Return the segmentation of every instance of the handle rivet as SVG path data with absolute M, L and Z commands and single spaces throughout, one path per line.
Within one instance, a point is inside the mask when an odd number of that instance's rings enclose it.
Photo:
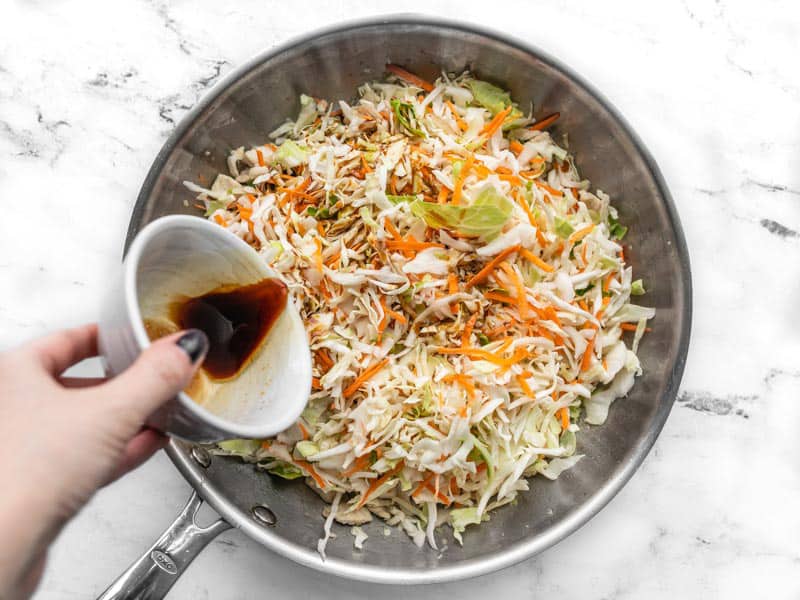
M 277 518 L 273 511 L 268 507 L 264 505 L 256 505 L 251 510 L 253 518 L 262 525 L 273 526 L 277 523 Z
M 191 451 L 191 455 L 195 462 L 199 464 L 203 468 L 208 468 L 211 463 L 211 457 L 207 450 L 199 446 L 193 446 Z

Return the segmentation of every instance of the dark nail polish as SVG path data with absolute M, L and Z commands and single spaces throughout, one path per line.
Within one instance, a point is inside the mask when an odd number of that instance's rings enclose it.
M 179 347 L 186 352 L 193 364 L 198 362 L 204 358 L 209 348 L 209 342 L 207 336 L 203 331 L 196 329 L 191 329 L 182 335 L 176 342 Z

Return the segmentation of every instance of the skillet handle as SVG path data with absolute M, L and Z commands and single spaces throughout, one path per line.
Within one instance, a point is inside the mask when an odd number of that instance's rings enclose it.
M 195 517 L 203 502 L 195 491 L 191 497 L 177 518 L 153 545 L 114 582 L 99 596 L 97 600 L 153 600 L 163 598 L 200 551 L 219 534 L 232 526 L 221 518 L 204 529 L 196 525 Z

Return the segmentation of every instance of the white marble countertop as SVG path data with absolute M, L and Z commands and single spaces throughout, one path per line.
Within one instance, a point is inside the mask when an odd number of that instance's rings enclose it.
M 708 598 L 799 597 L 800 588 L 800 439 L 793 431 L 800 419 L 800 114 L 800 11 L 794 3 L 714 1 L 581 3 L 506 1 L 490 14 L 480 2 L 428 0 L 425 12 L 460 18 L 508 32 L 560 57 L 604 92 L 628 119 L 657 159 L 672 190 L 687 236 L 694 276 L 695 306 L 691 351 L 679 399 L 656 446 L 632 481 L 595 519 L 556 548 L 503 572 L 464 582 L 410 590 L 355 583 L 320 574 L 277 557 L 235 531 L 223 534 L 205 550 L 169 595 L 169 599 L 352 598 L 484 598 L 487 591 L 503 597 L 604 598 Z M 122 242 L 133 203 L 149 164 L 178 119 L 225 72 L 254 53 L 310 29 L 348 18 L 414 8 L 413 3 L 340 1 L 315 3 L 130 0 L 112 2 L 14 0 L 3 5 L 0 27 L 0 275 L 0 348 L 59 327 L 94 320 L 107 280 L 118 267 Z M 162 454 L 132 475 L 100 492 L 54 545 L 38 599 L 93 598 L 159 535 L 188 497 L 189 488 Z

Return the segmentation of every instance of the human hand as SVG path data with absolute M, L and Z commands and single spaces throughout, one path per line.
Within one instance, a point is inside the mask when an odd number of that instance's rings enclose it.
M 58 377 L 69 367 L 86 358 L 97 355 L 97 326 L 87 326 L 57 333 L 0 355 L 0 437 L 4 448 L 0 455 L 0 479 L 4 487 L 0 502 L 0 600 L 24 598 L 32 593 L 42 573 L 47 547 L 63 526 L 90 498 L 95 490 L 138 466 L 166 443 L 164 435 L 143 427 L 144 419 L 187 385 L 209 348 L 206 336 L 198 330 L 177 333 L 155 341 L 127 371 L 109 380 L 65 379 Z

